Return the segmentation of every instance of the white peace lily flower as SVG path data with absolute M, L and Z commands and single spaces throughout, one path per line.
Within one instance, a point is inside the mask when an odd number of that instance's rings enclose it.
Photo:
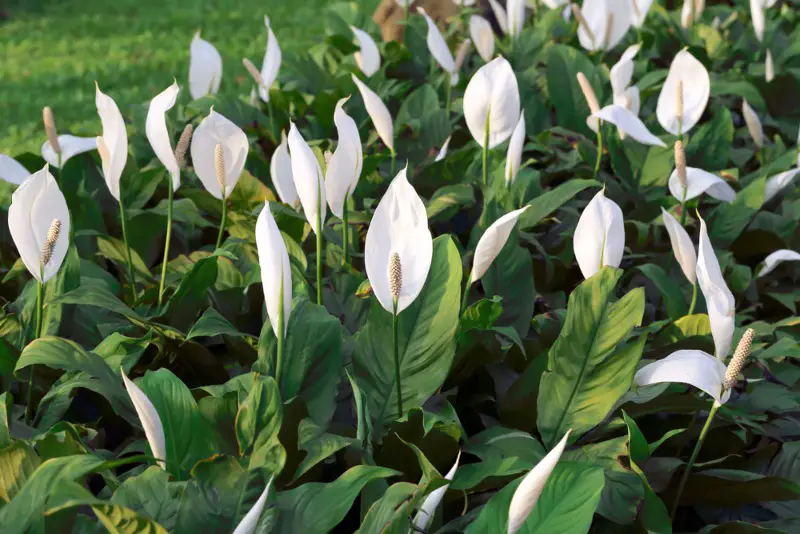
M 12 157 L 4 154 L 0 154 L 0 179 L 15 185 L 19 185 L 31 174 L 25 167 Z
M 775 78 L 775 76 L 773 57 L 771 53 L 770 49 L 767 49 L 765 63 L 765 79 L 768 84 Z
M 265 15 L 264 20 L 268 33 L 268 37 L 264 57 L 260 74 L 264 83 L 263 86 L 259 86 L 259 96 L 265 102 L 269 102 L 269 90 L 276 80 L 282 61 L 282 53 L 276 38 L 270 24 L 269 18 Z
M 672 383 L 681 383 L 691 385 L 705 392 L 721 404 L 726 403 L 730 397 L 730 390 L 722 387 L 726 372 L 726 366 L 723 361 L 700 350 L 679 350 L 663 359 L 647 365 L 638 370 L 634 377 L 633 388 L 639 388 L 657 384 Z
M 394 254 L 398 254 L 401 271 L 401 279 L 397 307 L 397 315 L 412 304 L 423 288 L 431 266 L 433 250 L 432 237 L 428 227 L 427 215 L 423 202 L 407 179 L 407 169 L 403 169 L 397 174 L 376 208 L 367 233 L 365 247 L 365 262 L 367 274 L 375 295 L 382 307 L 391 313 L 393 312 L 393 298 L 389 274 L 390 260 Z
M 285 134 L 282 131 L 281 142 L 275 150 L 271 159 L 270 168 L 270 173 L 273 184 L 282 202 L 297 209 L 299 202 L 299 198 L 295 186 L 292 172 L 291 159 Z
M 520 99 L 517 80 L 509 63 L 503 57 L 498 57 L 483 66 L 474 74 L 467 87 L 463 98 L 466 122 L 472 136 L 483 149 L 488 119 L 488 149 L 492 149 L 504 142 L 511 136 L 520 116 Z
M 616 97 L 622 95 L 631 83 L 634 67 L 633 60 L 638 53 L 641 47 L 641 43 L 628 47 L 622 55 L 620 59 L 610 70 L 610 80 L 612 88 L 612 94 Z
M 684 199 L 684 190 L 680 183 L 677 169 L 673 170 L 668 181 L 668 185 L 670 192 L 678 201 L 682 203 L 697 197 L 704 193 L 720 201 L 731 203 L 735 200 L 736 193 L 730 185 L 722 178 L 713 174 L 697 168 L 687 167 L 687 187 Z
M 509 143 L 506 161 L 505 174 L 506 185 L 509 186 L 514 183 L 521 166 L 522 155 L 526 136 L 524 112 L 521 115 L 512 135 Z
M 8 210 L 8 222 L 9 232 L 23 262 L 32 276 L 40 282 L 45 283 L 57 273 L 66 256 L 69 244 L 70 224 L 70 217 L 65 198 L 58 186 L 47 165 L 25 179 L 13 193 L 11 204 Z M 54 224 L 58 226 L 54 236 L 51 231 Z M 56 241 L 49 247 L 53 237 Z
M 157 462 L 162 469 L 166 469 L 166 463 L 167 455 L 165 437 L 163 426 L 158 413 L 152 403 L 142 390 L 126 376 L 124 369 L 120 368 L 121 375 L 127 392 L 133 404 L 142 426 L 153 456 L 157 459 Z
M 296 189 L 307 220 L 315 234 L 319 234 L 321 229 L 318 224 L 318 220 L 324 223 L 327 213 L 326 190 L 323 174 L 319 163 L 313 151 L 297 129 L 293 122 L 290 122 L 290 131 L 288 137 L 288 143 L 291 160 L 292 173 Z
M 752 23 L 755 35 L 759 42 L 763 42 L 766 23 L 765 16 L 765 4 L 764 0 L 749 0 Z
M 605 197 L 604 190 L 600 190 L 582 212 L 575 230 L 573 238 L 573 247 L 575 255 L 584 278 L 588 279 L 595 274 L 604 266 L 608 265 L 619 268 L 624 251 L 625 237 L 624 223 L 622 211 L 616 203 Z
M 578 72 L 576 77 L 586 102 L 591 114 L 586 119 L 586 123 L 589 128 L 597 134 L 601 122 L 594 115 L 600 111 L 599 101 L 591 84 L 583 72 Z
M 568 6 L 571 0 L 542 0 L 542 3 L 551 9 L 557 9 L 564 6 Z M 532 1 L 529 1 L 528 4 L 532 9 L 535 8 L 535 5 L 531 5 Z
M 483 276 L 501 251 L 508 240 L 512 231 L 520 216 L 530 207 L 527 206 L 504 215 L 487 228 L 481 237 L 476 247 L 473 262 L 473 268 L 470 275 L 469 284 L 476 282 Z
M 446 157 L 449 147 L 450 142 L 452 137 L 452 135 L 448 136 L 441 148 L 434 161 L 437 162 L 442 160 Z
M 622 0 L 584 0 L 580 12 L 585 25 L 580 23 L 578 29 L 578 36 L 581 46 L 588 51 L 611 50 L 622 40 L 631 24 L 631 8 Z
M 99 87 L 96 83 L 96 107 L 102 123 L 103 135 L 97 138 L 98 149 L 102 163 L 103 174 L 110 193 L 118 202 L 120 199 L 120 181 L 127 159 L 128 139 L 124 120 L 120 111 L 113 99 L 100 91 Z
M 350 27 L 359 43 L 360 51 L 354 54 L 356 62 L 359 68 L 365 76 L 369 77 L 376 73 L 380 68 L 381 62 L 380 54 L 376 43 L 368 33 L 358 28 L 352 26 Z
M 458 74 L 456 71 L 455 60 L 445 40 L 436 24 L 425 11 L 421 6 L 416 9 L 425 19 L 428 27 L 427 38 L 427 43 L 430 53 L 441 67 L 450 74 L 451 80 L 451 85 L 456 85 L 458 81 Z
M 334 114 L 334 120 L 337 129 L 338 145 L 327 166 L 325 178 L 325 184 L 327 200 L 332 212 L 338 217 L 342 218 L 344 205 L 352 195 L 360 178 L 363 162 L 362 147 L 357 125 L 353 119 L 344 112 L 343 105 L 350 97 L 338 101 Z
M 430 493 L 425 499 L 420 509 L 416 515 L 414 521 L 414 527 L 420 532 L 425 532 L 435 513 L 436 509 L 441 501 L 449 485 L 447 484 Z M 455 462 L 444 478 L 448 481 L 452 480 L 458 467 L 461 452 L 459 451 Z M 411 532 L 416 532 L 413 528 Z
M 70 158 L 76 155 L 97 149 L 97 144 L 96 137 L 80 137 L 66 134 L 57 136 L 61 151 L 61 166 L 63 167 Z M 45 141 L 42 146 L 41 151 L 41 155 L 49 165 L 58 168 L 58 155 L 51 146 L 49 141 Z
M 274 477 L 271 477 L 259 498 L 255 504 L 242 519 L 235 529 L 232 534 L 254 534 L 259 520 L 265 506 L 271 485 Z
M 277 338 L 279 330 L 279 314 L 282 306 L 283 310 L 283 334 L 286 334 L 291 311 L 292 293 L 291 266 L 284 240 L 271 212 L 268 201 L 264 206 L 258 217 L 255 232 L 264 296 L 267 312 L 273 331 Z
M 697 123 L 701 117 L 707 105 L 710 94 L 710 79 L 707 69 L 685 49 L 677 54 L 670 67 L 669 72 L 658 98 L 656 113 L 660 124 L 665 130 L 674 135 L 687 134 Z M 678 89 L 682 89 L 682 99 L 678 95 Z M 683 109 L 678 111 L 679 102 Z
M 708 235 L 705 221 L 700 217 L 701 224 L 697 268 L 697 279 L 707 305 L 710 324 L 715 346 L 715 355 L 720 360 L 724 360 L 730 348 L 734 330 L 735 300 L 722 275 L 720 267 Z
M 625 107 L 616 104 L 612 104 L 603 108 L 592 116 L 614 125 L 620 130 L 635 140 L 643 144 L 654 146 L 667 147 L 664 142 L 649 131 L 642 121 L 631 111 Z
M 489 3 L 494 15 L 497 22 L 501 30 L 504 34 L 508 34 L 509 30 L 508 25 L 508 17 L 505 8 L 496 0 L 489 0 Z
M 631 111 L 634 115 L 638 116 L 641 105 L 639 87 L 633 86 L 626 88 L 620 95 L 614 97 L 614 103 Z
M 548 479 L 558 462 L 565 449 L 571 430 L 568 430 L 560 442 L 527 473 L 514 493 L 509 507 L 508 520 L 508 534 L 515 534 L 522 528 L 526 520 L 534 508 L 543 490 Z
M 351 76 L 353 80 L 359 90 L 366 109 L 380 138 L 390 150 L 394 151 L 394 140 L 393 121 L 390 112 L 379 96 L 354 75 Z
M 522 31 L 525 21 L 525 8 L 526 10 L 525 0 L 507 0 L 507 33 L 514 39 L 518 38 Z
M 189 87 L 191 96 L 195 100 L 210 94 L 216 95 L 220 86 L 222 75 L 222 57 L 214 46 L 200 37 L 200 31 L 194 35 L 190 48 Z
M 635 27 L 640 28 L 643 26 L 647 15 L 653 3 L 653 0 L 631 0 L 632 23 Z
M 223 200 L 223 191 L 216 174 L 215 151 L 217 145 L 221 145 L 224 155 L 225 173 L 224 186 L 225 184 L 224 198 L 228 198 L 236 185 L 244 168 L 249 148 L 249 144 L 245 133 L 235 124 L 223 116 L 215 112 L 212 106 L 209 114 L 200 124 L 194 132 L 191 143 L 191 152 L 194 169 L 207 191 L 217 199 Z
M 789 185 L 800 172 L 800 168 L 794 168 L 771 177 L 766 181 L 764 201 L 765 203 L 773 198 L 783 189 Z
M 800 253 L 787 249 L 781 249 L 769 254 L 763 261 L 763 266 L 758 273 L 757 278 L 762 277 L 772 272 L 777 266 L 779 264 L 785 261 L 800 261 Z
M 165 113 L 175 105 L 178 94 L 180 90 L 176 81 L 172 85 L 152 99 L 149 106 L 146 121 L 146 136 L 155 154 L 170 174 L 172 179 L 173 191 L 177 190 L 180 185 L 180 169 L 172 145 L 166 122 Z
M 473 15 L 470 17 L 469 28 L 471 38 L 481 58 L 486 62 L 491 61 L 494 55 L 495 47 L 495 36 L 490 22 L 484 18 L 478 15 Z
M 754 142 L 758 148 L 763 148 L 764 144 L 764 135 L 761 122 L 758 116 L 745 98 L 742 104 L 742 112 L 749 132 Z
M 669 212 L 662 208 L 662 215 L 665 227 L 668 233 L 674 255 L 688 281 L 693 285 L 696 283 L 696 278 L 697 254 L 693 243 L 688 233 L 680 224 Z

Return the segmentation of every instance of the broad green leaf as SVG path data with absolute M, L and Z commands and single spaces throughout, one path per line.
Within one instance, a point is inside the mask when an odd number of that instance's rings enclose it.
M 636 266 L 656 287 L 663 298 L 667 311 L 667 315 L 671 318 L 676 320 L 684 316 L 688 310 L 687 304 L 679 285 L 667 275 L 663 268 L 658 265 L 648 263 L 648 264 Z
M 277 500 L 280 515 L 274 532 L 295 532 L 307 534 L 323 534 L 328 532 L 341 522 L 364 486 L 373 481 L 400 474 L 393 470 L 381 467 L 359 465 L 349 469 L 333 482 L 325 483 L 306 483 L 294 489 L 279 493 Z
M 398 349 L 404 411 L 419 406 L 441 386 L 449 370 L 455 351 L 455 334 L 458 324 L 462 272 L 460 256 L 450 236 L 440 236 L 434 240 L 432 262 L 426 283 L 416 300 L 398 316 Z M 369 401 L 370 414 L 380 426 L 398 418 L 395 373 L 392 358 L 392 315 L 381 307 L 376 300 L 372 305 L 366 325 L 356 336 L 356 349 L 353 355 L 355 376 Z
M 475 203 L 474 190 L 472 186 L 468 184 L 457 184 L 440 188 L 431 198 L 426 208 L 426 211 L 429 221 L 433 221 L 434 219 L 445 220 L 463 208 L 470 207 Z
M 496 426 L 488 429 L 471 438 L 464 451 L 481 458 L 481 462 L 463 464 L 458 469 L 451 484 L 451 489 L 462 490 L 471 489 L 490 477 L 505 477 L 518 474 L 533 467 L 540 460 L 545 456 L 546 452 L 540 443 L 528 433 L 518 430 Z
M 725 107 L 721 106 L 715 109 L 712 120 L 698 126 L 691 134 L 686 149 L 687 165 L 703 169 L 716 170 L 727 168 L 734 137 L 734 124 L 730 111 Z
M 573 198 L 582 191 L 590 187 L 600 187 L 601 184 L 595 180 L 574 179 L 568 181 L 545 193 L 535 198 L 528 203 L 529 208 L 521 215 L 518 224 L 520 229 L 527 229 L 534 226 L 550 215 Z
M 139 475 L 127 479 L 114 493 L 109 502 L 112 504 L 124 507 L 141 516 L 152 519 L 169 531 L 173 530 L 176 522 L 183 485 L 182 483 L 170 481 L 170 475 L 160 467 L 152 466 Z
M 423 493 L 417 485 L 405 482 L 399 482 L 389 487 L 382 497 L 371 506 L 356 534 L 367 534 L 380 532 L 382 534 L 406 534 L 414 531 L 410 530 L 414 507 L 415 503 L 420 500 Z
M 13 398 L 11 392 L 5 392 L 0 395 L 0 450 L 11 444 L 11 435 L 10 430 L 12 419 L 9 417 L 12 415 L 13 405 Z
M 307 453 L 296 470 L 293 479 L 295 481 L 302 476 L 317 464 L 341 450 L 355 443 L 354 439 L 325 432 L 312 421 L 309 419 L 303 419 L 300 423 L 298 430 L 298 447 Z
M 287 401 L 296 396 L 300 396 L 305 402 L 310 415 L 319 426 L 326 427 L 332 416 L 335 406 L 335 397 L 341 376 L 342 358 L 342 341 L 343 329 L 339 320 L 327 312 L 325 308 L 312 303 L 305 299 L 296 299 L 289 320 L 284 349 L 284 359 L 280 387 L 281 397 Z M 277 340 L 267 319 L 262 328 L 259 343 L 259 359 L 253 366 L 253 371 L 274 376 L 277 353 Z
M 738 193 L 734 202 L 730 204 L 724 203 L 719 205 L 712 213 L 711 219 L 708 224 L 710 241 L 718 249 L 728 247 L 733 243 L 750 223 L 757 212 L 761 207 L 764 201 L 765 179 L 760 177 Z
M 191 328 L 186 337 L 186 341 L 196 337 L 209 337 L 218 335 L 241 336 L 246 336 L 246 334 L 238 330 L 214 308 L 209 307 Z
M 0 500 L 7 505 L 14 498 L 40 465 L 41 461 L 31 445 L 24 441 L 20 440 L 9 446 L 0 449 Z
M 646 340 L 646 336 L 621 348 L 617 348 L 634 327 L 641 324 L 645 302 L 643 288 L 634 289 L 617 302 L 613 302 L 615 286 L 622 275 L 621 270 L 605 266 L 601 271 L 585 281 L 570 295 L 565 326 L 548 354 L 548 370 L 543 374 L 538 400 L 538 427 L 546 446 L 553 447 L 569 428 L 573 430 L 574 439 L 600 422 L 608 413 L 617 401 L 629 388 Z
M 132 509 L 117 505 L 94 505 L 92 509 L 101 523 L 107 530 L 111 534 L 167 534 L 167 530 L 162 526 L 156 522 L 138 515 Z
M 605 84 L 602 80 L 597 69 L 589 59 L 580 51 L 565 45 L 557 44 L 549 48 L 547 59 L 547 87 L 549 96 L 556 113 L 557 123 L 561 127 L 593 137 L 594 133 L 587 126 L 586 119 L 591 113 L 579 85 L 576 73 L 583 72 L 591 83 L 599 99 L 602 103 Z
M 127 251 L 124 241 L 108 236 L 100 235 L 97 239 L 98 250 L 100 255 L 114 263 L 118 269 L 127 274 L 128 265 L 127 258 Z M 131 257 L 136 277 L 141 282 L 142 279 L 152 283 L 153 279 L 152 274 L 144 262 L 135 249 L 131 248 Z
M 514 328 L 522 339 L 526 337 L 530 328 L 530 323 L 533 316 L 536 293 L 534 285 L 533 270 L 533 260 L 530 252 L 519 245 L 519 235 L 514 231 L 501 251 L 489 267 L 481 281 L 487 295 L 502 297 L 503 307 L 501 316 L 495 326 L 509 326 Z
M 97 284 L 83 285 L 55 299 L 55 302 L 65 304 L 87 305 L 96 306 L 108 311 L 114 312 L 136 321 L 143 321 L 142 317 L 130 308 L 107 289 L 101 285 Z
M 241 456 L 250 455 L 250 469 L 261 467 L 266 467 L 275 472 L 279 472 L 282 468 L 285 457 L 285 453 L 278 439 L 278 435 L 283 419 L 283 406 L 277 384 L 272 377 L 266 377 L 256 376 L 256 382 L 248 395 L 241 404 L 236 419 L 236 434 Z
M 137 383 L 153 404 L 160 417 L 164 430 L 167 455 L 167 470 L 179 480 L 185 479 L 189 471 L 196 463 L 213 455 L 217 448 L 212 430 L 200 412 L 191 393 L 184 383 L 170 371 L 162 368 L 156 371 L 148 371 Z
M 531 513 L 518 532 L 522 534 L 544 533 L 551 534 L 571 534 L 581 532 L 588 532 L 595 510 L 599 503 L 604 483 L 603 469 L 580 463 L 562 461 L 555 467 Z M 500 533 L 507 531 L 509 506 L 514 492 L 522 481 L 521 477 L 508 484 L 485 505 L 477 519 L 466 530 L 466 534 Z

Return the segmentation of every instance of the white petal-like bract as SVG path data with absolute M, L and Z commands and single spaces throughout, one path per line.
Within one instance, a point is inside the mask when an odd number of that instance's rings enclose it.
M 491 61 L 494 55 L 495 47 L 495 36 L 490 22 L 484 18 L 478 15 L 471 15 L 469 23 L 469 29 L 471 38 L 481 58 L 486 62 Z
M 101 120 L 103 129 L 102 142 L 106 149 L 100 151 L 103 173 L 109 191 L 116 200 L 120 201 L 120 180 L 128 157 L 128 141 L 125 122 L 118 107 L 112 98 L 101 92 L 98 85 L 96 89 L 96 107 Z
M 282 132 L 281 142 L 275 150 L 271 159 L 270 166 L 270 173 L 273 184 L 282 202 L 296 208 L 298 206 L 299 200 L 293 177 L 291 161 L 286 136 Z
M 276 80 L 278 75 L 282 60 L 282 52 L 269 22 L 269 18 L 265 16 L 265 23 L 268 33 L 268 37 L 264 57 L 260 74 L 264 83 L 264 87 L 259 87 L 259 96 L 265 102 L 269 102 L 269 90 Z
M 463 100 L 466 123 L 473 137 L 480 146 L 484 147 L 484 137 L 488 125 L 488 148 L 491 149 L 507 140 L 511 135 L 518 122 L 520 115 L 520 96 L 516 77 L 508 61 L 502 57 L 498 57 L 480 68 L 472 77 L 466 89 Z
M 274 334 L 278 337 L 279 327 L 279 311 L 283 306 L 283 332 L 286 333 L 291 312 L 292 292 L 291 267 L 285 243 L 270 210 L 269 203 L 267 201 L 257 219 L 255 232 L 263 290 L 267 312 Z
M 754 31 L 756 37 L 759 42 L 763 42 L 766 22 L 765 17 L 765 9 L 764 0 L 750 0 L 749 4 L 750 4 L 751 17 Z
M 779 264 L 785 261 L 800 261 L 800 253 L 787 249 L 781 249 L 770 254 L 764 259 L 762 268 L 758 273 L 757 277 L 761 277 L 766 275 L 773 271 L 777 266 Z
M 667 147 L 664 142 L 649 131 L 642 121 L 631 111 L 625 107 L 613 104 L 603 108 L 592 116 L 615 125 L 615 126 L 635 140 L 643 144 L 662 147 Z
M 290 123 L 290 131 L 288 137 L 288 143 L 291 159 L 292 173 L 296 189 L 307 220 L 315 234 L 321 231 L 319 223 L 324 223 L 327 213 L 326 189 L 323 174 L 319 163 L 313 151 L 297 129 L 294 123 Z
M 588 26 L 588 30 L 583 24 L 579 24 L 578 31 L 578 38 L 582 47 L 588 51 L 611 50 L 623 39 L 632 22 L 631 13 L 631 7 L 623 0 L 584 0 L 581 7 L 580 11 L 584 20 Z
M 616 203 L 605 197 L 604 190 L 600 190 L 584 209 L 576 226 L 573 238 L 573 247 L 575 255 L 584 278 L 588 279 L 595 274 L 604 266 L 609 265 L 615 267 L 620 265 L 624 251 L 625 235 L 623 216 L 621 209 Z
M 509 186 L 514 183 L 521 166 L 522 156 L 526 134 L 525 117 L 522 113 L 512 135 L 509 143 L 506 161 L 505 174 L 506 185 Z
M 390 288 L 389 273 L 390 259 L 395 252 L 399 256 L 402 275 L 402 280 L 397 308 L 398 315 L 415 300 L 424 286 L 431 266 L 433 250 L 432 236 L 428 227 L 427 214 L 423 202 L 407 179 L 407 168 L 398 173 L 381 199 L 374 213 L 367 232 L 365 247 L 365 262 L 367 275 L 375 295 L 382 306 L 391 313 L 393 309 L 393 296 Z
M 734 329 L 735 309 L 735 300 L 722 275 L 718 261 L 709 238 L 705 221 L 700 217 L 701 227 L 698 249 L 697 278 L 699 286 L 706 301 L 711 330 L 715 346 L 715 354 L 718 359 L 724 361 L 731 346 Z
M 669 212 L 662 208 L 662 212 L 663 220 L 669 236 L 674 255 L 680 266 L 684 274 L 691 284 L 695 284 L 696 280 L 696 276 L 697 254 L 693 243 L 690 236 L 675 218 Z
M 96 137 L 80 137 L 66 134 L 68 135 L 58 135 L 58 140 L 61 150 L 61 166 L 63 167 L 70 158 L 76 155 L 97 149 Z M 49 165 L 58 168 L 58 155 L 53 149 L 48 141 L 45 141 L 41 149 L 41 155 Z
M 609 76 L 612 88 L 612 93 L 615 97 L 622 94 L 631 83 L 634 67 L 633 60 L 638 53 L 641 47 L 641 42 L 627 48 L 617 63 L 611 68 Z
M 436 509 L 441 501 L 449 485 L 449 484 L 438 488 L 431 492 L 425 499 L 414 519 L 414 526 L 421 532 L 425 532 L 435 513 Z M 458 467 L 461 453 L 460 450 L 453 465 L 444 478 L 450 482 L 452 480 Z
M 265 505 L 273 479 L 271 477 L 265 488 L 257 501 L 254 505 L 243 518 L 234 530 L 232 534 L 254 534 Z
M 215 153 L 216 145 L 221 145 L 224 153 L 225 173 L 225 198 L 228 198 L 236 185 L 244 168 L 249 148 L 249 144 L 246 135 L 236 124 L 214 111 L 212 107 L 209 114 L 194 131 L 191 143 L 191 152 L 194 169 L 207 191 L 217 199 L 223 199 L 222 189 L 216 176 Z
M 704 170 L 691 167 L 687 167 L 687 182 L 688 186 L 684 196 L 684 192 L 679 180 L 677 169 L 673 170 L 668 181 L 668 185 L 670 192 L 679 202 L 683 203 L 699 196 L 704 193 L 718 200 L 731 203 L 735 200 L 736 193 L 730 185 L 722 178 Z
M 359 90 L 366 109 L 373 123 L 374 128 L 385 145 L 392 150 L 394 149 L 394 136 L 393 121 L 390 112 L 379 96 L 354 75 L 351 76 L 353 80 Z
M 675 57 L 670 67 L 669 72 L 658 98 L 656 112 L 659 122 L 663 128 L 674 135 L 686 134 L 695 126 L 700 119 L 707 105 L 710 95 L 710 75 L 704 66 L 686 50 L 682 50 Z M 680 86 L 682 90 L 682 114 L 679 115 L 678 104 L 679 99 L 677 93 Z
M 19 185 L 31 174 L 25 167 L 12 157 L 4 154 L 0 154 L 0 179 L 15 185 Z
M 796 167 L 768 178 L 765 185 L 764 203 L 765 203 L 773 198 L 783 189 L 789 185 L 800 172 L 800 167 Z
M 452 75 L 455 75 L 455 60 L 445 40 L 436 24 L 421 6 L 416 9 L 426 20 L 428 30 L 427 35 L 427 42 L 428 48 L 431 54 L 437 62 L 444 70 Z
M 143 428 L 153 456 L 162 469 L 166 469 L 167 454 L 164 430 L 160 417 L 153 404 L 140 388 L 128 378 L 123 368 L 119 368 L 127 392 L 133 404 Z
M 434 160 L 436 162 L 443 160 L 447 155 L 449 147 L 450 142 L 452 137 L 452 135 L 448 136 Z
M 180 172 L 179 165 L 176 159 L 167 127 L 165 113 L 174 106 L 180 89 L 176 82 L 151 100 L 146 120 L 146 136 L 155 154 L 170 174 L 172 179 L 173 190 L 177 190 L 180 185 Z
M 348 199 L 354 192 L 362 171 L 363 157 L 360 137 L 356 123 L 344 110 L 343 106 L 348 98 L 344 98 L 337 103 L 334 114 L 334 121 L 337 129 L 338 145 L 328 163 L 325 178 L 325 184 L 327 201 L 334 215 L 341 218 L 343 214 L 343 208 Z
M 700 350 L 679 350 L 660 360 L 647 365 L 638 370 L 634 377 L 633 383 L 634 387 L 643 387 L 655 384 L 668 383 L 681 383 L 691 385 L 703 391 L 723 405 L 730 398 L 730 390 L 723 391 L 723 382 L 727 366 L 720 360 Z
M 193 38 L 190 48 L 189 87 L 192 98 L 196 100 L 210 94 L 216 95 L 220 86 L 222 75 L 222 57 L 214 46 L 200 37 L 200 33 L 198 31 Z
M 355 53 L 354 57 L 359 68 L 365 76 L 370 77 L 380 69 L 381 59 L 377 45 L 370 35 L 361 29 L 351 26 L 351 29 L 359 43 L 360 51 Z
M 479 280 L 486 272 L 503 248 L 520 216 L 530 207 L 527 206 L 504 215 L 487 228 L 481 237 L 476 247 L 473 262 L 473 267 L 469 283 L 473 283 Z
M 742 112 L 749 132 L 754 142 L 758 148 L 762 148 L 764 145 L 764 135 L 761 122 L 758 116 L 745 98 L 742 104 Z

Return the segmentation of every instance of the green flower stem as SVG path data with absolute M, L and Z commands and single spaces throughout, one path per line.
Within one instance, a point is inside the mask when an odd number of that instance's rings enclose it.
M 169 249 L 171 238 L 171 231 L 173 215 L 173 185 L 171 176 L 168 172 L 167 176 L 168 188 L 167 221 L 164 251 L 159 288 L 158 301 L 158 307 L 162 305 L 165 283 Z
M 285 322 L 283 300 L 284 302 L 284 279 L 283 272 L 281 272 L 281 278 L 279 294 L 278 324 L 277 341 L 277 355 L 276 362 L 275 379 L 279 386 L 282 373 L 284 354 L 284 347 L 285 335 L 284 320 Z
M 482 150 L 482 180 L 484 185 L 488 185 L 488 150 L 490 127 L 490 118 L 491 108 L 487 113 L 486 121 L 485 123 L 484 134 Z
M 693 287 L 693 294 L 689 310 L 687 315 L 692 315 L 694 312 L 697 300 L 698 292 L 698 284 L 696 280 Z
M 445 108 L 446 114 L 449 120 L 451 109 L 452 87 L 452 74 L 448 73 L 445 81 L 446 85 L 445 92 L 446 97 L 445 98 Z
M 35 327 L 33 340 L 38 339 L 41 335 L 43 320 L 44 284 L 41 282 L 37 282 L 37 294 L 35 316 Z M 28 382 L 27 401 L 25 417 L 25 424 L 30 425 L 34 418 L 33 401 L 33 391 L 35 366 L 31 366 Z M 43 277 L 43 266 L 40 266 L 40 276 Z
M 343 250 L 343 259 L 342 264 L 346 266 L 349 262 L 349 258 L 348 243 L 349 238 L 348 215 L 348 210 L 347 193 L 345 199 L 343 206 L 342 221 L 342 228 Z
M 316 271 L 317 295 L 317 304 L 322 306 L 322 265 L 323 261 L 322 252 L 322 227 L 321 212 L 318 208 L 317 213 L 316 249 L 317 256 Z
M 132 304 L 135 304 L 137 300 L 136 284 L 135 279 L 135 273 L 132 260 L 132 255 L 127 232 L 124 205 L 121 197 L 120 199 L 119 204 L 122 232 L 123 238 L 126 249 L 128 266 L 132 297 Z
M 593 174 L 593 178 L 596 179 L 599 173 L 601 163 L 602 159 L 603 147 L 602 124 L 603 123 L 599 123 L 597 131 L 597 156 L 594 168 Z
M 396 160 L 396 153 L 393 147 L 390 147 L 391 162 L 390 171 L 390 180 L 395 176 Z
M 690 473 L 704 442 L 712 423 L 714 417 L 720 406 L 717 401 L 714 401 L 691 456 L 682 475 L 672 506 L 670 516 L 673 521 L 680 502 L 681 496 L 687 482 Z
M 398 303 L 398 299 L 394 297 L 393 302 L 392 333 L 393 354 L 395 373 L 396 390 L 398 413 L 398 419 L 403 416 L 402 392 L 399 355 L 398 338 L 398 316 L 397 311 Z
M 222 214 L 220 226 L 216 244 L 216 248 L 219 249 L 221 245 L 225 226 L 227 221 L 227 206 L 226 189 L 223 184 L 222 191 Z
M 60 151 L 57 154 L 57 159 L 58 171 L 56 175 L 56 183 L 61 189 L 62 185 L 61 181 L 62 169 L 62 155 Z
M 275 144 L 277 144 L 277 136 L 275 132 L 274 125 L 273 109 L 271 103 L 271 101 L 267 98 L 267 105 L 270 124 L 270 136 Z
M 467 277 L 465 285 L 463 292 L 460 310 L 460 314 L 463 314 L 467 306 L 470 286 L 471 286 L 471 272 Z

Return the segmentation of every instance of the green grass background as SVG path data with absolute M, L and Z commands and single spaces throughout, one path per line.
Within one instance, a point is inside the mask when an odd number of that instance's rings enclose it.
M 323 9 L 327 0 L 18 0 L 0 1 L 0 152 L 12 155 L 38 151 L 45 138 L 41 123 L 41 109 L 48 104 L 53 109 L 59 133 L 98 135 L 102 131 L 94 102 L 94 81 L 98 81 L 102 90 L 114 98 L 125 114 L 126 107 L 146 102 L 176 79 L 184 92 L 188 92 L 189 46 L 195 31 L 200 30 L 202 37 L 216 45 L 223 58 L 223 78 L 220 93 L 248 94 L 252 84 L 240 60 L 246 55 L 259 66 L 263 57 L 267 34 L 262 20 L 267 14 L 283 52 L 298 52 L 323 38 Z

